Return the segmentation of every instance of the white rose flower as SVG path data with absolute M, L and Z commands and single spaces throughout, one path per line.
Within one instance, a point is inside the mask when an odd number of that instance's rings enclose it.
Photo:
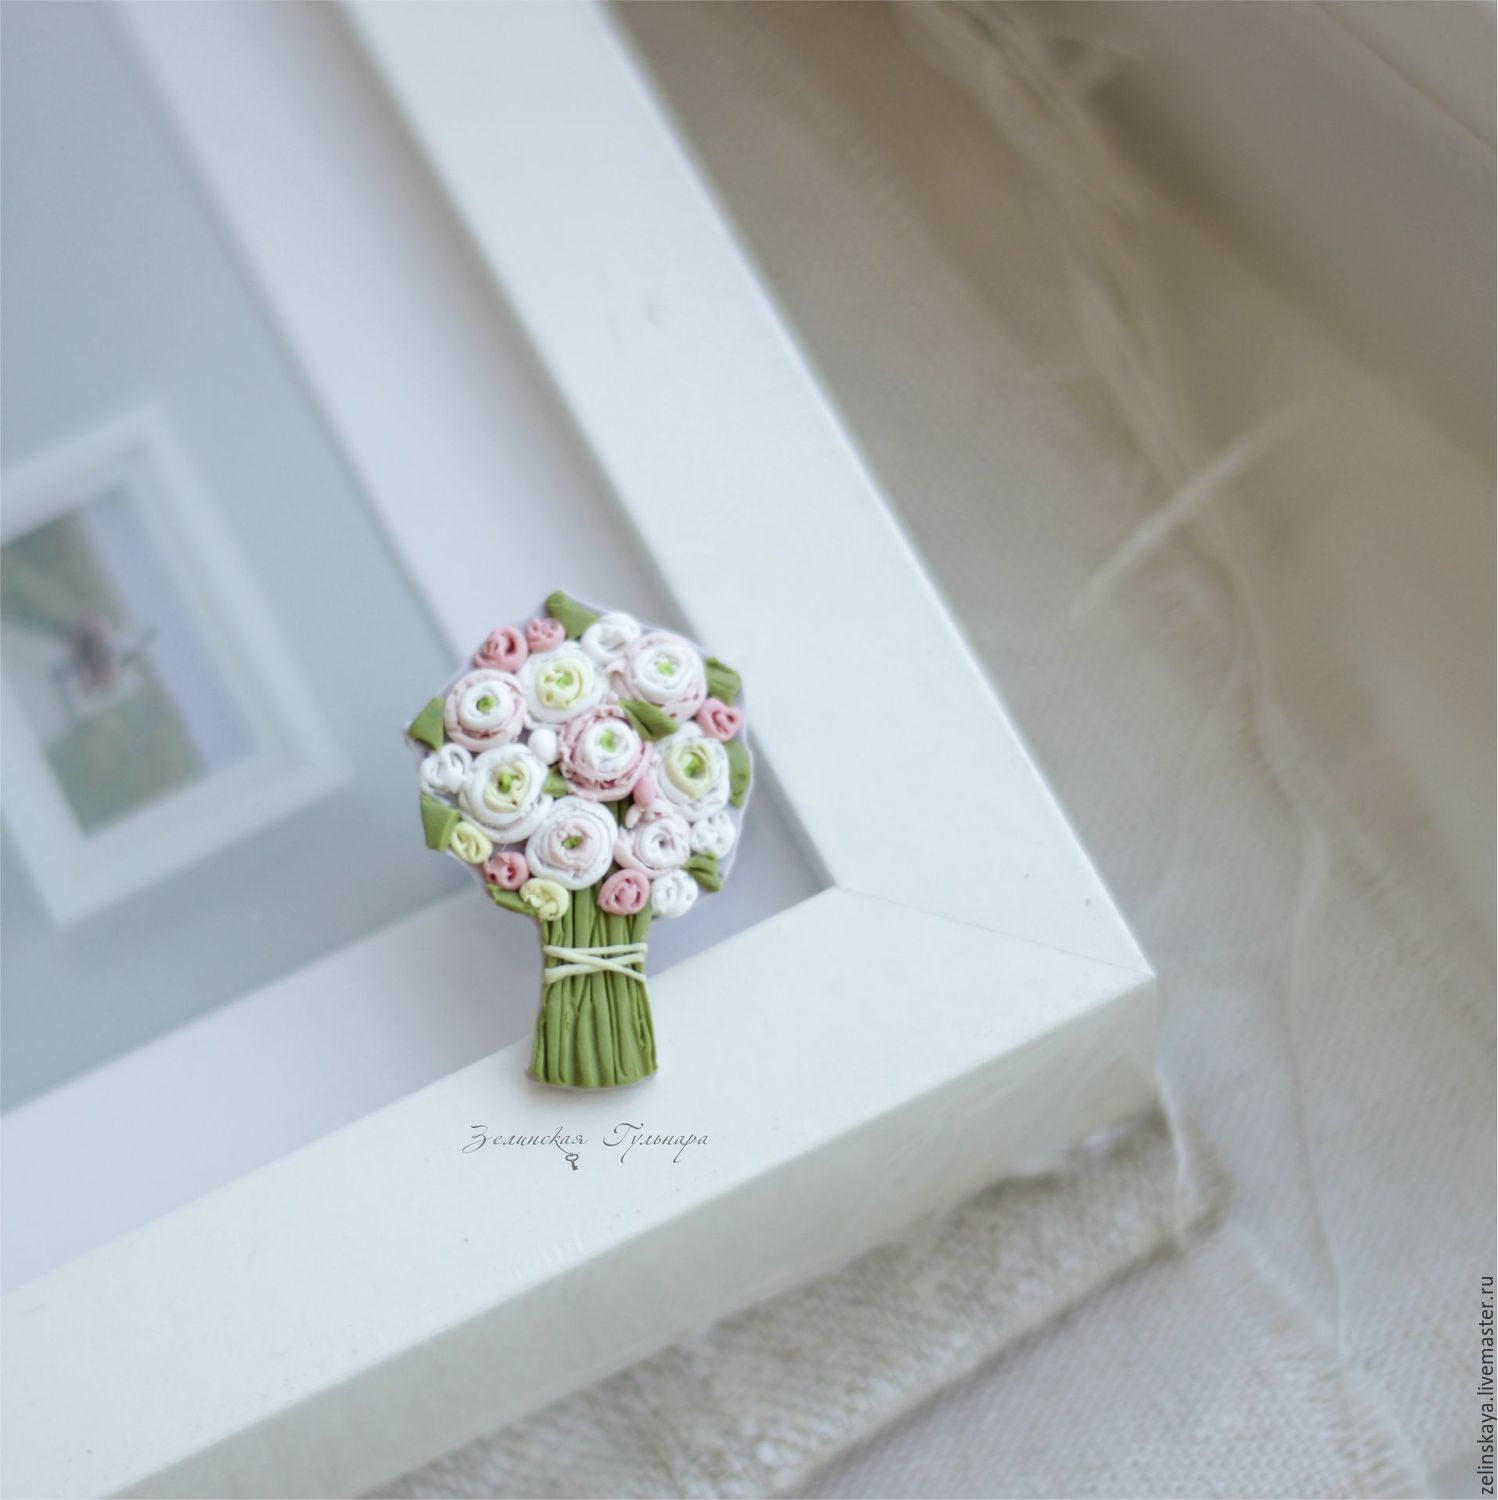
M 652 632 L 638 638 L 625 651 L 616 668 L 620 683 L 620 698 L 641 700 L 660 708 L 679 724 L 691 720 L 707 699 L 706 669 L 701 655 L 691 643 L 678 636 L 665 632 Z
M 678 870 L 662 875 L 651 882 L 651 910 L 654 917 L 667 918 L 679 917 L 692 908 L 698 898 L 699 888 L 695 879 L 683 870 Z
M 470 772 L 473 758 L 470 752 L 461 746 L 449 742 L 423 759 L 419 772 L 419 783 L 422 791 L 434 795 L 456 796 Z
M 584 889 L 600 881 L 612 862 L 614 837 L 618 826 L 612 812 L 598 803 L 574 796 L 555 799 L 526 845 L 526 860 L 533 875 L 556 883 L 570 890 Z
M 527 705 L 519 684 L 513 674 L 493 669 L 481 669 L 465 674 L 449 691 L 444 704 L 443 717 L 447 738 L 474 753 L 483 752 L 517 740 L 528 726 Z
M 514 843 L 529 837 L 550 808 L 552 800 L 544 791 L 547 769 L 524 745 L 510 745 L 478 755 L 457 797 L 466 812 L 500 843 Z
M 583 652 L 577 643 L 568 641 L 553 650 L 529 656 L 518 675 L 531 717 L 540 724 L 558 725 L 601 704 L 607 689 L 606 678 L 595 662 Z
M 560 750 L 560 740 L 556 731 L 548 727 L 534 729 L 528 740 L 528 748 L 542 763 L 549 766 L 556 763 Z
M 641 626 L 632 616 L 622 612 L 612 612 L 603 615 L 584 631 L 580 639 L 580 646 L 593 660 L 606 669 L 613 667 L 626 650 L 641 635 Z
M 737 836 L 737 826 L 727 810 L 722 810 L 702 819 L 691 826 L 690 841 L 692 852 L 724 858 L 733 847 Z
M 693 824 L 725 809 L 730 795 L 730 767 L 727 753 L 722 743 L 708 736 L 693 722 L 656 743 L 652 771 L 660 796 Z
M 639 870 L 652 879 L 683 866 L 692 853 L 691 830 L 679 813 L 658 802 L 646 810 L 636 805 L 631 807 L 615 839 L 614 858 L 621 867 Z

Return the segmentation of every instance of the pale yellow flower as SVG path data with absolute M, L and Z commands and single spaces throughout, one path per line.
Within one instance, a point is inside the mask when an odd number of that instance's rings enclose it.
M 477 827 L 468 821 L 460 821 L 453 830 L 449 843 L 450 850 L 468 864 L 481 864 L 489 858 L 493 851 L 493 842 Z
M 540 921 L 556 921 L 566 914 L 570 907 L 571 895 L 567 888 L 552 880 L 533 877 L 521 886 L 518 893 L 520 897 L 534 912 Z

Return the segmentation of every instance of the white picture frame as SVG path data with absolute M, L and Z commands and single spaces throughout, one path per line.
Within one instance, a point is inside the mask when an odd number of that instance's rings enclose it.
M 144 406 L 107 420 L 24 462 L 0 476 L 0 543 L 7 547 L 60 521 L 90 516 L 101 503 L 111 507 L 109 532 L 134 555 L 140 596 L 156 586 L 156 609 L 173 606 L 165 646 L 147 640 L 121 675 L 183 662 L 179 677 L 209 667 L 207 684 L 222 696 L 219 712 L 239 742 L 220 765 L 205 760 L 201 772 L 100 824 L 78 815 L 39 726 L 38 703 L 67 701 L 64 674 L 47 664 L 66 655 L 64 645 L 10 624 L 0 682 L 4 721 L 4 817 L 50 916 L 60 927 L 71 924 L 209 856 L 335 789 L 348 775 L 333 734 L 224 528 L 166 411 Z M 163 689 L 168 705 L 181 709 L 184 733 L 192 728 L 193 706 Z M 17 681 L 17 659 L 35 662 L 32 682 Z M 131 603 L 149 616 L 154 602 L 148 597 Z M 52 579 L 40 578 L 36 586 L 61 593 Z M 95 560 L 108 568 L 107 548 Z M 63 598 L 58 609 L 80 608 Z
M 558 1152 L 464 1153 L 474 1121 L 522 1135 L 567 1125 L 599 1141 L 618 1126 L 622 1095 L 550 1093 L 524 1077 L 528 1041 L 489 1057 L 18 1288 L 5 1299 L 5 1491 L 20 1494 L 358 1494 L 771 1293 L 839 1263 L 999 1177 L 1036 1168 L 1153 1104 L 1155 987 L 1149 967 L 622 38 L 602 6 L 382 5 L 352 7 L 349 17 L 444 191 L 696 636 L 729 654 L 752 687 L 757 768 L 792 809 L 827 888 L 653 982 L 664 1071 L 627 1100 L 657 1123 L 711 1136 L 710 1150 L 571 1168 Z M 317 194 L 293 88 L 298 7 L 167 7 L 130 3 L 117 14 L 405 560 L 455 641 L 490 624 L 483 582 L 453 567 L 384 444 L 426 351 L 420 340 L 399 371 L 372 370 L 287 218 L 317 213 L 331 257 L 351 231 Z M 962 829 L 923 815 L 889 823 L 890 767 L 877 756 L 825 756 L 846 702 L 886 704 L 896 685 L 943 729 L 916 751 L 931 790 L 961 790 Z M 280 1002 L 420 981 L 456 929 L 446 903 L 281 982 Z M 473 549 L 504 545 L 502 517 L 459 485 L 448 503 Z M 254 108 L 255 89 L 281 91 L 275 121 Z M 433 437 L 461 446 L 472 421 Z

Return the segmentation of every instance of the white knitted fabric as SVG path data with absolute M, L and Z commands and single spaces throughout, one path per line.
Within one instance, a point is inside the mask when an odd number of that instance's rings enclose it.
M 904 1496 L 1144 1496 L 1419 1495 L 1423 1490 L 1415 1456 L 1395 1437 L 1372 1382 L 1339 1369 L 1325 1345 L 1308 1332 L 1314 1325 L 1277 1282 L 1248 1239 L 1224 1225 L 1193 1241 L 1185 1254 L 1157 1258 L 990 1366 L 795 1491 L 805 1497 Z M 1216 1358 L 1190 1358 L 1192 1350 L 1211 1342 Z M 1162 1337 L 1181 1341 L 1180 1358 L 1161 1346 Z

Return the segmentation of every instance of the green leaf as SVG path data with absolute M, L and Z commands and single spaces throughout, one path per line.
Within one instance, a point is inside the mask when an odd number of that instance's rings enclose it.
M 570 789 L 563 775 L 554 765 L 548 771 L 544 787 L 545 794 L 558 797 L 570 794 Z
M 660 708 L 642 700 L 623 700 L 618 704 L 642 738 L 653 741 L 669 736 L 681 726 Z
M 709 657 L 705 663 L 707 683 L 710 695 L 717 698 L 726 705 L 732 705 L 741 691 L 742 683 L 740 676 L 736 671 L 715 657 Z
M 424 707 L 411 723 L 406 732 L 409 738 L 428 745 L 433 749 L 440 749 L 444 742 L 443 699 L 435 696 Z
M 704 891 L 711 892 L 720 891 L 723 883 L 716 856 L 709 854 L 699 854 L 690 858 L 683 867 L 697 882 Z
M 426 844 L 429 848 L 439 851 L 446 850 L 453 831 L 460 820 L 460 814 L 457 809 L 429 795 L 423 794 L 421 798 L 421 813 Z
M 491 884 L 488 888 L 491 898 L 496 905 L 521 914 L 533 916 L 533 912 L 516 892 Z
M 563 591 L 558 590 L 549 595 L 545 602 L 547 612 L 564 626 L 568 639 L 576 639 L 599 618 L 598 614 L 585 608 L 574 601 Z
M 742 807 L 746 798 L 751 778 L 751 763 L 749 753 L 740 739 L 727 741 L 724 747 L 728 758 L 730 774 L 730 802 L 735 807 Z

